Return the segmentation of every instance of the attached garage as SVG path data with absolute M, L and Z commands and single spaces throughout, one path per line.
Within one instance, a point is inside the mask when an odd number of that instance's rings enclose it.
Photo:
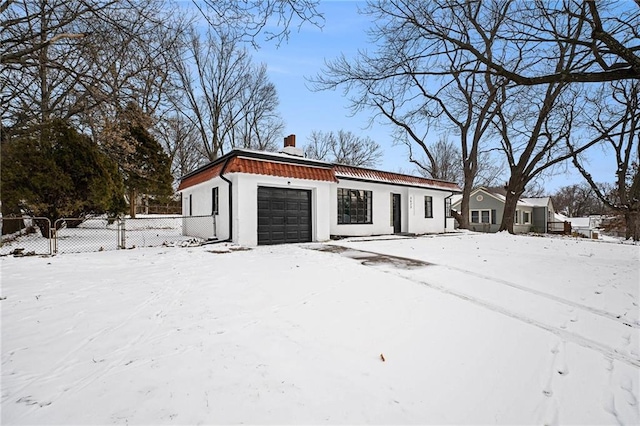
M 305 190 L 259 186 L 257 198 L 258 245 L 266 245 L 287 243 L 312 242 L 311 215 L 311 190 Z
M 178 189 L 183 198 L 183 211 L 190 216 L 183 219 L 183 235 L 206 239 L 211 238 L 211 215 L 215 224 L 214 232 L 218 242 L 231 242 L 248 247 L 290 243 L 302 243 L 328 241 L 332 236 L 361 236 L 393 234 L 399 231 L 418 234 L 446 232 L 447 228 L 453 229 L 453 219 L 446 216 L 446 205 L 452 195 L 461 191 L 456 184 L 396 173 L 330 163 L 303 157 L 303 152 L 291 144 L 293 136 L 287 136 L 283 152 L 274 153 L 237 149 L 230 152 L 182 178 Z M 395 200 L 396 208 L 391 204 Z

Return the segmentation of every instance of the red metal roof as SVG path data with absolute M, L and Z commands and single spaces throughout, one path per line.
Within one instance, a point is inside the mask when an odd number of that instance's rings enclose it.
M 322 181 L 337 182 L 339 178 L 362 180 L 392 184 L 414 186 L 444 190 L 461 191 L 455 183 L 395 173 L 343 165 L 333 165 L 329 163 L 317 162 L 310 164 L 298 164 L 304 158 L 296 161 L 288 162 L 286 156 L 274 155 L 270 158 L 266 156 L 255 158 L 245 156 L 240 152 L 223 161 L 212 165 L 185 177 L 179 185 L 178 190 L 183 190 L 187 188 L 219 176 L 225 164 L 227 164 L 223 174 L 234 173 L 243 173 L 274 176 L 290 178 Z
M 368 169 L 343 165 L 336 165 L 334 169 L 336 177 L 359 179 L 384 183 L 418 186 L 430 188 L 451 190 L 454 191 L 460 191 L 459 186 L 455 183 L 396 173 Z
M 195 185 L 217 177 L 219 175 L 224 163 L 220 163 L 215 165 L 214 164 L 211 168 L 207 168 L 197 173 L 182 179 L 178 187 L 178 191 L 182 190 Z
M 336 182 L 335 176 L 330 168 L 324 168 L 263 160 L 259 160 L 239 157 L 235 157 L 230 162 L 224 173 L 235 173 L 233 172 L 276 176 L 312 180 Z
M 231 157 L 229 161 L 224 173 L 242 173 L 255 174 L 321 181 L 337 182 L 335 176 L 331 168 L 327 167 L 326 168 L 280 162 L 275 161 L 261 160 L 239 157 Z M 182 180 L 178 188 L 179 191 L 219 176 L 225 162 L 223 162 L 187 177 Z

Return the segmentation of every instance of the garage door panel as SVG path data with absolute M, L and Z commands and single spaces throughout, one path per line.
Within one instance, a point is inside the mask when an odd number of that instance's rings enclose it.
M 258 245 L 300 242 L 311 242 L 311 191 L 282 188 L 258 187 Z

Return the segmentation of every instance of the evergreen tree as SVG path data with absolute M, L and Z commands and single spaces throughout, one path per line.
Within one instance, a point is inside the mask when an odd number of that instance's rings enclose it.
M 119 114 L 117 123 L 103 134 L 104 140 L 103 144 L 109 156 L 117 161 L 129 197 L 131 217 L 135 217 L 137 196 L 143 194 L 161 198 L 169 196 L 173 193 L 172 185 L 173 179 L 170 168 L 171 160 L 160 144 L 150 133 L 151 120 L 136 104 L 131 103 Z
M 126 206 L 124 199 L 124 187 L 115 163 L 107 157 L 89 137 L 81 134 L 61 120 L 55 120 L 10 138 L 5 132 L 1 145 L 2 163 L 1 177 L 2 191 L 2 215 L 17 215 L 24 214 L 49 218 L 53 225 L 57 219 L 65 217 L 82 218 L 91 214 L 105 214 L 116 215 L 124 210 Z M 44 223 L 38 223 L 44 236 L 48 236 L 49 230 Z

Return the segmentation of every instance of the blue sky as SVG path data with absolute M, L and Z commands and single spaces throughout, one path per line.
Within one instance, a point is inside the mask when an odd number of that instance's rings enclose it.
M 408 163 L 405 147 L 393 145 L 390 126 L 378 124 L 369 127 L 371 112 L 366 111 L 353 116 L 348 108 L 349 102 L 341 90 L 315 92 L 309 89 L 310 85 L 307 79 L 317 74 L 323 67 L 325 60 L 330 60 L 343 53 L 349 57 L 356 55 L 358 48 L 367 48 L 367 37 L 365 32 L 370 23 L 370 19 L 357 13 L 358 5 L 363 6 L 364 2 L 350 1 L 323 1 L 319 7 L 325 16 L 325 23 L 322 29 L 307 25 L 298 30 L 293 29 L 289 41 L 277 46 L 273 43 L 262 42 L 259 49 L 252 53 L 255 61 L 267 63 L 270 80 L 276 85 L 280 101 L 280 111 L 285 123 L 285 134 L 295 134 L 298 147 L 304 145 L 312 130 L 327 131 L 349 130 L 361 136 L 369 136 L 382 146 L 385 155 L 378 167 L 390 171 L 404 170 L 409 171 L 414 168 Z
M 322 29 L 307 24 L 298 30 L 293 29 L 289 40 L 278 46 L 273 42 L 260 42 L 260 48 L 252 52 L 255 61 L 267 63 L 270 80 L 276 85 L 280 101 L 280 111 L 285 123 L 285 135 L 295 134 L 297 145 L 302 147 L 313 130 L 326 131 L 348 130 L 362 136 L 369 136 L 381 145 L 384 153 L 379 169 L 391 171 L 412 172 L 413 166 L 409 163 L 407 149 L 402 145 L 394 145 L 391 125 L 379 123 L 368 125 L 373 112 L 369 110 L 352 115 L 348 108 L 349 102 L 341 90 L 316 92 L 310 90 L 308 79 L 321 71 L 326 60 L 331 60 L 343 53 L 348 57 L 356 56 L 357 50 L 369 47 L 366 31 L 370 24 L 370 18 L 357 13 L 359 7 L 364 7 L 364 1 L 323 1 L 319 8 L 325 16 L 325 23 Z M 596 147 L 592 154 L 589 169 L 597 180 L 612 182 L 615 165 L 606 163 L 607 155 Z M 565 172 L 541 182 L 548 193 L 562 186 L 583 181 L 581 177 L 569 163 Z

